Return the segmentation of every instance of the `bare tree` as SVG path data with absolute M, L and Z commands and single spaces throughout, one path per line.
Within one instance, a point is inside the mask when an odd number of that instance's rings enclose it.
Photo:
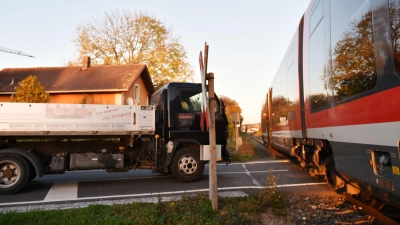
M 152 16 L 141 13 L 115 10 L 106 12 L 101 16 L 93 17 L 91 21 L 78 25 L 76 30 L 77 34 L 74 40 L 79 50 L 79 58 L 86 56 L 90 56 L 94 65 L 109 65 L 132 64 L 143 63 L 147 65 L 154 84 L 157 90 L 163 85 L 172 81 L 193 81 L 194 72 L 187 60 L 186 50 L 180 43 L 178 38 L 172 35 L 171 29 L 167 29 L 161 21 Z

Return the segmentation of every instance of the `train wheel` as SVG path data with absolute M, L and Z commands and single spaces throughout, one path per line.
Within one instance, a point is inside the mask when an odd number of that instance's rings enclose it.
M 383 201 L 382 201 L 371 195 L 371 193 L 367 191 L 361 191 L 357 197 L 365 204 L 368 206 L 372 207 L 376 209 L 381 209 L 384 205 Z
M 15 154 L 0 154 L 0 194 L 13 194 L 21 190 L 25 185 L 28 181 L 29 177 L 29 167 L 26 161 L 21 157 Z
M 196 181 L 200 179 L 203 174 L 204 168 L 204 162 L 200 160 L 200 153 L 198 150 L 190 148 L 181 148 L 176 154 L 173 159 L 171 167 L 171 171 L 174 177 L 181 182 L 187 183 Z

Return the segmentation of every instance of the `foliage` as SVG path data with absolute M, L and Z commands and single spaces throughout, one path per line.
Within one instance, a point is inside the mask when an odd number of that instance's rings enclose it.
M 289 101 L 288 99 L 281 95 L 276 95 L 278 96 L 273 97 L 272 102 L 272 110 L 274 113 L 271 121 L 273 125 L 277 125 L 279 124 L 283 125 L 282 122 L 286 121 L 291 107 L 289 107 L 295 103 Z M 286 119 L 281 119 L 284 118 Z
M 262 137 L 262 129 L 259 129 L 258 131 L 254 133 L 254 136 L 258 137 Z
M 167 29 L 164 24 L 153 16 L 142 13 L 115 10 L 115 11 L 106 11 L 102 17 L 94 17 L 91 21 L 78 25 L 76 29 L 77 36 L 74 40 L 79 50 L 79 58 L 77 62 L 84 56 L 90 56 L 94 65 L 102 64 L 106 65 L 137 64 L 142 63 L 147 65 L 154 84 L 157 90 L 163 85 L 172 81 L 193 81 L 194 72 L 188 62 L 185 48 L 180 44 L 179 39 L 173 36 L 171 29 Z M 69 65 L 77 63 L 70 62 Z
M 225 96 L 221 96 L 220 98 L 224 103 L 225 107 L 225 111 L 228 121 L 228 127 L 229 137 L 236 137 L 235 136 L 235 128 L 233 124 L 232 117 L 232 113 L 241 113 L 242 111 L 242 110 L 236 101 Z M 243 118 L 244 117 L 240 116 L 240 124 L 242 124 Z M 231 139 L 233 138 L 229 138 Z
M 320 108 L 326 106 L 327 106 L 328 100 L 326 95 L 322 93 L 318 93 L 318 94 L 311 95 L 310 98 L 311 104 L 311 108 L 314 109 Z
M 17 87 L 15 87 L 16 93 L 11 99 L 12 102 L 17 102 L 38 103 L 47 103 L 50 101 L 50 97 L 49 93 L 46 93 L 45 88 L 38 80 L 36 76 L 29 75 L 29 76 L 20 82 L 19 82 Z
M 338 41 L 334 49 L 333 76 L 333 84 L 335 88 L 335 96 L 338 101 L 371 89 L 375 86 L 377 81 L 376 62 L 374 52 L 374 46 L 372 20 L 372 13 L 370 10 L 363 15 L 360 21 L 353 23 L 350 30 L 344 33 L 342 39 Z
M 395 52 L 395 54 L 400 52 L 400 1 L 398 0 L 390 0 L 389 3 L 389 8 L 391 17 L 390 18 L 391 31 L 392 43 L 393 48 Z

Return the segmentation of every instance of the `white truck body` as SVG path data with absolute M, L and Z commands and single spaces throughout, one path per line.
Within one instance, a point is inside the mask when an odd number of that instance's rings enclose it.
M 123 134 L 154 134 L 155 130 L 155 107 L 151 106 L 131 105 L 108 105 L 86 104 L 60 104 L 38 103 L 14 103 L 4 102 L 0 104 L 0 136 L 45 135 L 97 135 L 101 134 L 105 135 L 114 134 L 112 135 Z

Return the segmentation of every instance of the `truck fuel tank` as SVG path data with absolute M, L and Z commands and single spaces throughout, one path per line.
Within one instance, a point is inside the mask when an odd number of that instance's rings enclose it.
M 123 167 L 124 158 L 123 154 L 102 154 L 90 153 L 80 154 L 74 153 L 70 155 L 70 170 L 79 170 L 102 169 L 122 169 Z

